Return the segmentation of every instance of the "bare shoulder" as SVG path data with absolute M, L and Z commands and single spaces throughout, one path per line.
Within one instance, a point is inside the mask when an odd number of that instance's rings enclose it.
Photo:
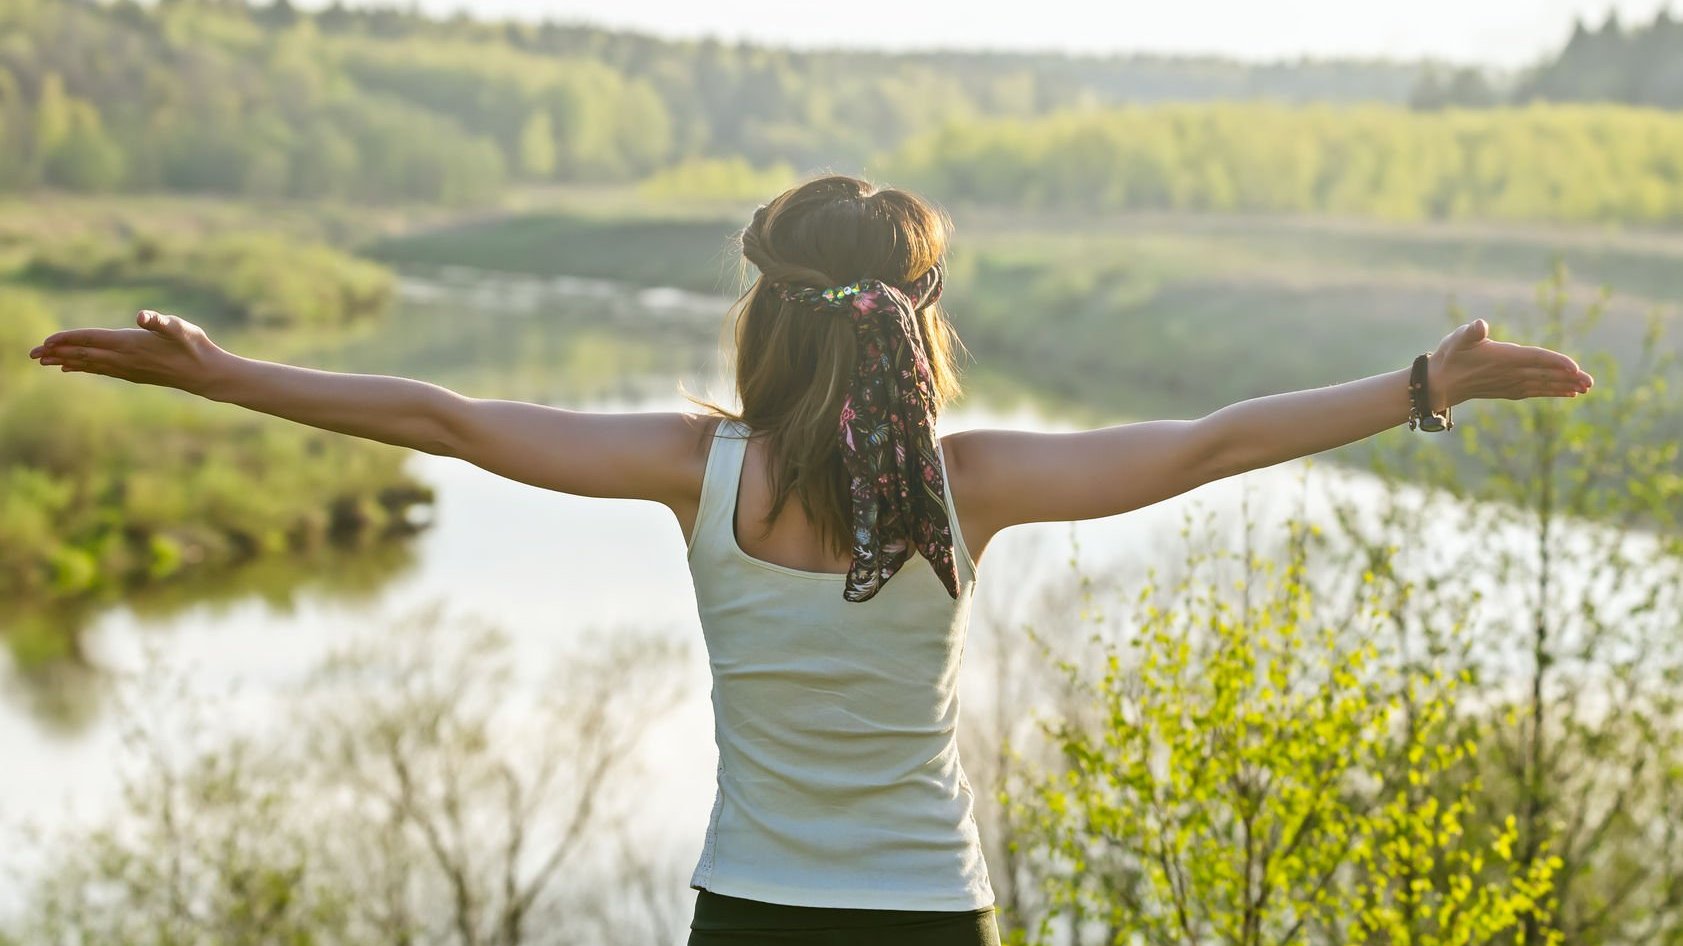
M 971 557 L 979 562 L 983 552 L 994 535 L 1006 525 L 1000 517 L 999 503 L 994 494 L 1000 479 L 988 475 L 998 465 L 990 458 L 1009 450 L 1011 430 L 971 429 L 941 436 L 941 448 L 952 505 Z
M 954 507 L 973 557 L 978 557 L 992 536 L 1002 529 L 1021 521 L 1020 503 L 1013 501 L 1013 494 L 1034 486 L 1025 474 L 1035 467 L 1036 438 L 1044 436 L 1033 432 L 1007 429 L 977 428 L 945 435 L 941 439 Z
M 1034 432 L 1006 429 L 977 428 L 948 434 L 940 439 L 949 477 L 954 481 L 955 498 L 961 491 L 970 506 L 985 505 L 996 494 L 1008 488 L 1015 468 L 1030 464 L 1037 448 L 1047 446 L 1042 441 L 1047 435 Z
M 699 512 L 705 473 L 714 435 L 724 418 L 718 414 L 683 412 L 672 416 L 670 436 L 675 458 L 673 466 L 676 482 L 663 502 L 675 516 L 685 541 L 690 542 Z
M 648 425 L 642 430 L 626 432 L 642 441 L 640 452 L 652 462 L 650 467 L 664 470 L 660 500 L 668 505 L 675 506 L 698 503 L 713 435 L 724 418 L 708 412 L 676 411 L 641 415 Z
M 629 412 L 576 411 L 527 402 L 463 398 L 449 420 L 450 454 L 502 476 L 544 488 L 583 496 L 656 500 L 668 504 L 692 502 L 699 493 L 709 440 L 718 418 L 711 414 L 681 411 Z
M 714 434 L 726 418 L 716 414 L 703 412 L 677 412 L 672 415 L 671 447 L 676 453 L 675 460 L 684 467 L 687 479 L 693 479 L 695 491 L 699 495 L 701 479 L 705 471 Z

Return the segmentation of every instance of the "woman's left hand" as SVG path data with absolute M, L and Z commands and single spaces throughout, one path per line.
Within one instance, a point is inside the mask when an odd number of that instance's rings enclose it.
M 1427 389 L 1436 412 L 1468 400 L 1497 398 L 1515 400 L 1536 397 L 1574 397 L 1591 389 L 1595 380 L 1569 356 L 1545 348 L 1491 340 L 1485 320 L 1479 319 L 1462 325 L 1446 336 L 1429 358 Z

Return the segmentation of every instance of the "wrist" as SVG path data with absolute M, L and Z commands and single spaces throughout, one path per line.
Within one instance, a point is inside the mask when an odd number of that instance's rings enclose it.
M 1426 386 L 1430 407 L 1435 412 L 1441 412 L 1462 402 L 1465 398 L 1461 397 L 1454 373 L 1448 366 L 1445 358 L 1441 352 L 1434 352 L 1428 357 Z
M 233 402 L 241 367 L 249 360 L 213 345 L 210 351 L 200 358 L 201 368 L 190 380 L 188 384 L 182 385 L 183 390 L 214 401 Z

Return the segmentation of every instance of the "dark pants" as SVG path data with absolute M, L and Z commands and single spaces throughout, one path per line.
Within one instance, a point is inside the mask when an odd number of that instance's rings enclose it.
M 999 936 L 993 906 L 970 911 L 932 911 L 810 907 L 774 904 L 718 894 L 699 889 L 687 946 L 777 946 L 781 944 L 805 944 L 819 946 L 999 946 Z

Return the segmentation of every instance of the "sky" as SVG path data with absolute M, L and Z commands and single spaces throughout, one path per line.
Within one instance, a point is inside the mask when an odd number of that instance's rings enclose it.
M 866 46 L 895 49 L 940 47 L 1087 52 L 1211 53 L 1249 60 L 1344 56 L 1412 59 L 1429 58 L 1506 68 L 1527 66 L 1563 45 L 1576 15 L 1598 25 L 1615 6 L 1626 24 L 1645 23 L 1666 6 L 1683 17 L 1683 0 L 1032 0 L 940 0 L 934 3 L 899 0 L 492 0 L 412 0 L 427 11 L 448 14 L 464 9 L 478 16 L 562 19 L 679 37 L 711 36 L 730 41 L 745 39 L 795 46 Z M 298 3 L 316 8 L 326 0 Z

